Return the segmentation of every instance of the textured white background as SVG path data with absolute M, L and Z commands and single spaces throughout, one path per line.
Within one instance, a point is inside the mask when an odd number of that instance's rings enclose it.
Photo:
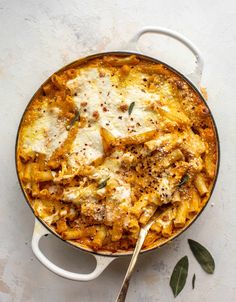
M 188 255 L 190 262 L 189 276 L 185 288 L 175 301 L 183 301 L 231 302 L 236 301 L 236 218 L 235 182 L 236 172 L 235 156 L 236 152 L 236 121 L 235 116 L 236 96 L 236 5 L 234 1 L 155 0 L 135 1 L 131 0 L 75 1 L 59 1 L 0 0 L 0 113 L 0 158 L 1 162 L 0 189 L 0 302 L 29 302 L 62 302 L 67 301 L 96 302 L 113 301 L 120 286 L 129 259 L 119 259 L 112 263 L 97 280 L 86 283 L 80 283 L 62 279 L 45 269 L 34 257 L 30 247 L 34 218 L 21 193 L 15 173 L 14 148 L 17 127 L 25 107 L 34 92 L 49 75 L 62 66 L 80 57 L 93 52 L 120 49 L 138 29 L 147 25 L 164 26 L 182 33 L 193 41 L 202 52 L 205 62 L 203 77 L 203 85 L 207 86 L 209 95 L 209 105 L 215 117 L 218 126 L 221 143 L 221 167 L 217 185 L 210 203 L 196 223 L 179 238 L 168 246 L 140 257 L 128 294 L 127 301 L 163 301 L 167 302 L 174 301 L 173 296 L 168 284 L 173 267 L 182 256 Z M 87 272 L 93 268 L 94 262 L 93 258 L 65 245 L 57 239 L 50 236 L 43 239 L 42 247 L 50 258 L 64 267 L 79 272 Z M 172 64 L 185 73 L 192 65 L 192 58 L 186 50 L 168 39 L 154 36 L 142 38 L 141 45 L 145 51 Z M 198 266 L 187 245 L 187 238 L 192 238 L 206 245 L 214 256 L 216 263 L 215 275 L 208 275 Z M 197 274 L 195 291 L 191 289 L 191 281 L 193 273 Z

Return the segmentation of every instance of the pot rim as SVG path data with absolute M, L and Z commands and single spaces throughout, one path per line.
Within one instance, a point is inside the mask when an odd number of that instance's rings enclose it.
M 217 156 L 216 171 L 211 191 L 207 200 L 204 205 L 198 213 L 190 221 L 186 226 L 166 240 L 158 245 L 140 251 L 140 253 L 146 253 L 162 247 L 171 242 L 182 234 L 194 223 L 204 210 L 209 202 L 213 193 L 218 177 L 220 165 L 220 147 L 219 136 L 216 124 L 212 113 L 206 101 L 201 93 L 194 83 L 190 80 L 184 75 L 180 72 L 168 64 L 153 57 L 148 56 L 134 51 L 123 51 L 120 50 L 116 51 L 112 51 L 97 53 L 80 58 L 64 66 L 52 74 L 56 74 L 74 66 L 79 65 L 86 61 L 106 55 L 118 55 L 122 56 L 131 55 L 135 55 L 139 57 L 155 63 L 159 63 L 165 66 L 180 77 L 186 82 L 187 82 L 190 86 L 197 94 L 201 99 L 209 111 L 215 133 L 215 136 L 217 144 Z M 43 226 L 54 235 L 68 245 L 77 249 L 84 252 L 90 253 L 96 255 L 107 257 L 119 257 L 131 255 L 133 254 L 133 251 L 126 251 L 128 252 L 118 251 L 114 253 L 108 251 L 102 251 L 98 252 L 91 249 L 74 244 L 70 241 L 64 239 L 45 223 L 40 217 L 36 216 L 29 200 L 28 199 L 19 176 L 19 173 L 17 163 L 17 150 L 19 134 L 24 117 L 30 105 L 37 95 L 41 92 L 42 88 L 49 80 L 51 76 L 44 81 L 33 95 L 27 105 L 22 115 L 18 126 L 15 145 L 15 164 L 18 181 L 20 185 L 21 190 L 27 203 L 34 215 Z

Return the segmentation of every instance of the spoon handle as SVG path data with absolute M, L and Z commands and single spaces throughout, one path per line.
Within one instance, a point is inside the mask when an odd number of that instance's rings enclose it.
M 116 302 L 124 302 L 126 298 L 127 293 L 129 286 L 130 281 L 135 265 L 137 261 L 138 256 L 149 229 L 149 228 L 144 227 L 146 228 L 141 228 L 139 235 L 133 254 L 129 265 L 123 282 L 118 296 L 116 300 Z

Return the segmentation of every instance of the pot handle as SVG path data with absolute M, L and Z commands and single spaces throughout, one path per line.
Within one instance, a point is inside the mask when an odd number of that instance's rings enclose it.
M 186 76 L 195 84 L 200 85 L 201 78 L 204 64 L 203 59 L 201 54 L 194 44 L 192 42 L 182 35 L 176 32 L 169 29 L 158 27 L 144 27 L 144 28 L 137 32 L 136 34 L 131 40 L 128 45 L 128 49 L 135 50 L 139 52 L 141 52 L 138 46 L 138 42 L 141 36 L 147 33 L 153 33 L 168 36 L 177 40 L 187 47 L 193 54 L 195 57 L 195 61 L 196 65 L 193 71 L 188 75 Z
M 61 268 L 50 261 L 42 252 L 39 247 L 39 242 L 42 236 L 49 234 L 50 234 L 50 231 L 45 228 L 37 219 L 35 219 L 35 223 L 32 240 L 32 249 L 35 255 L 42 264 L 48 269 L 56 274 L 60 276 L 71 280 L 80 281 L 89 281 L 94 279 L 98 277 L 111 262 L 115 259 L 117 258 L 113 257 L 107 257 L 95 255 L 92 255 L 95 257 L 96 261 L 97 262 L 96 267 L 93 272 L 86 274 L 82 274 L 71 272 Z

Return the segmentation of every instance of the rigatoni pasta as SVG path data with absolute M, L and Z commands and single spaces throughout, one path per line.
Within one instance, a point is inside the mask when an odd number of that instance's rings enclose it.
M 60 236 L 74 244 L 98 251 L 122 251 L 132 250 L 137 240 L 140 228 L 150 220 L 157 211 L 158 215 L 144 243 L 145 249 L 161 243 L 179 232 L 194 219 L 208 199 L 211 192 L 216 172 L 217 160 L 217 144 L 214 126 L 207 108 L 199 96 L 186 81 L 163 65 L 135 55 L 108 55 L 100 57 L 88 59 L 53 75 L 34 98 L 25 112 L 21 125 L 17 145 L 17 164 L 20 181 L 36 215 Z

